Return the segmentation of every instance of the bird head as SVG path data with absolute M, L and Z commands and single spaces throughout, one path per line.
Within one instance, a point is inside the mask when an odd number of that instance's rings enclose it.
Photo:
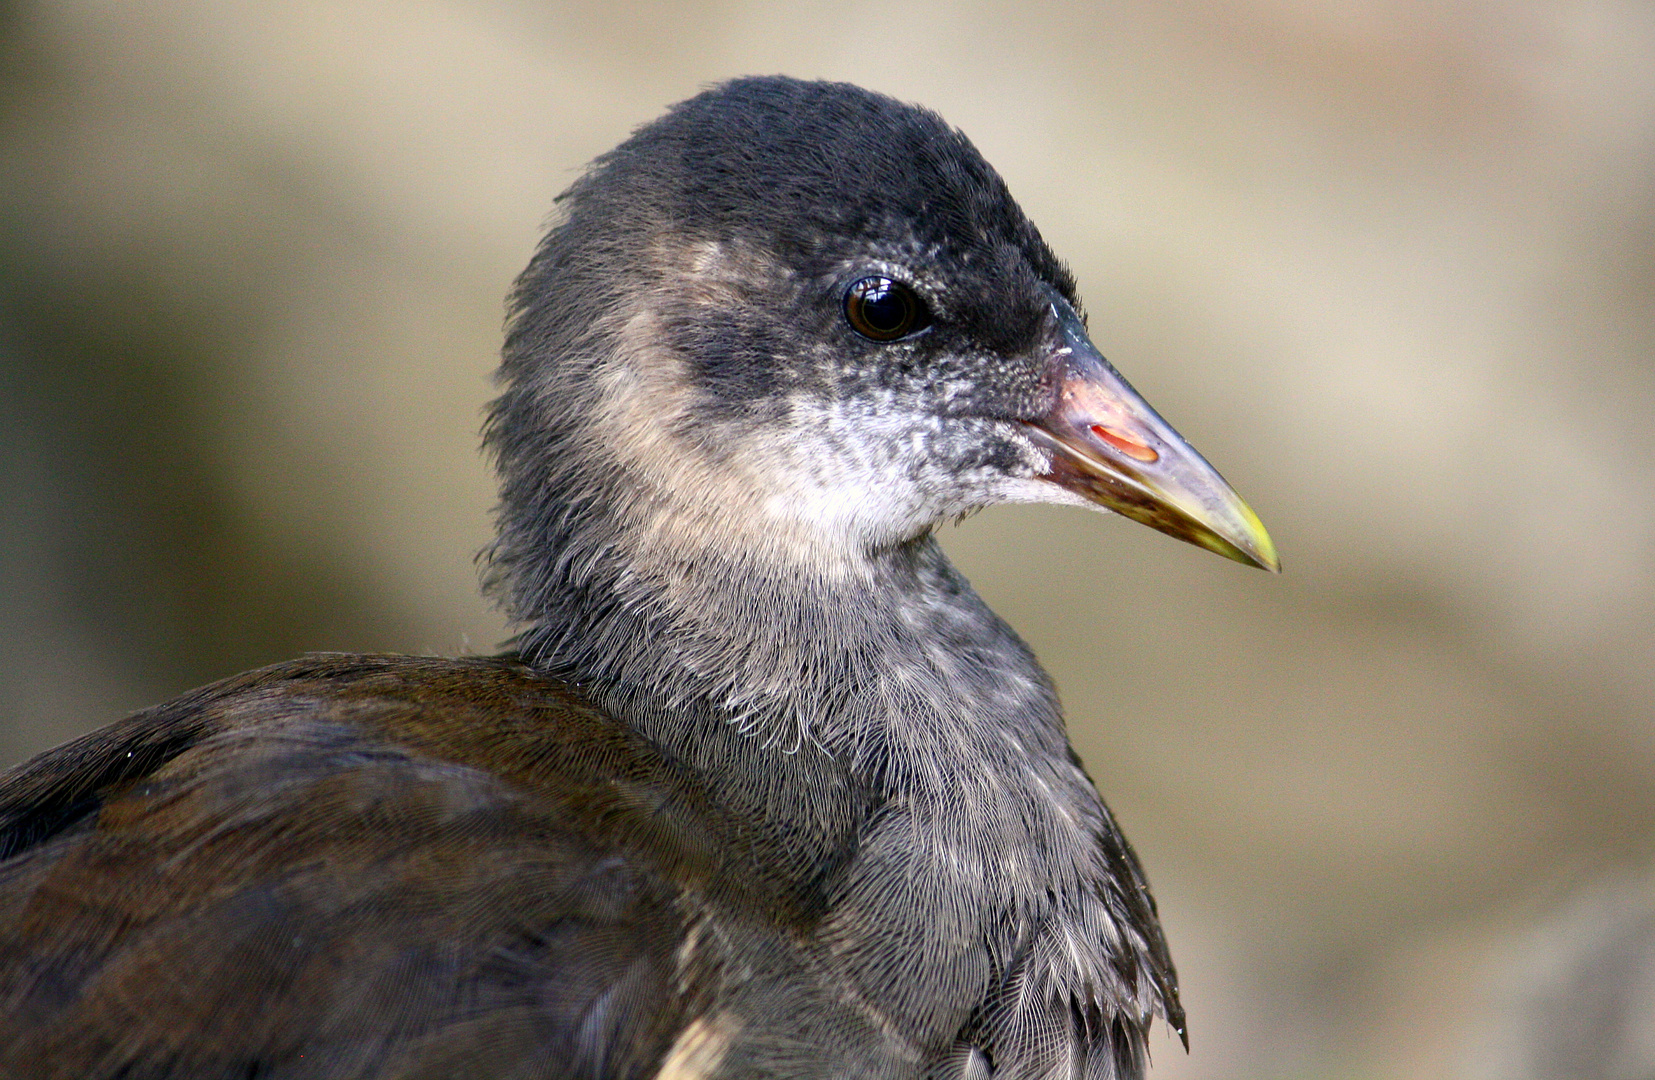
M 587 507 L 622 504 L 633 529 L 678 547 L 758 551 L 827 568 L 915 540 L 946 520 L 996 502 L 1058 502 L 1105 508 L 1255 567 L 1278 568 L 1266 530 L 1234 490 L 1117 373 L 1090 341 L 1072 279 L 973 145 L 933 113 L 844 84 L 753 77 L 724 84 L 678 105 L 602 158 L 561 198 L 563 213 L 516 286 L 502 378 L 487 437 L 504 474 L 507 529 L 567 531 Z

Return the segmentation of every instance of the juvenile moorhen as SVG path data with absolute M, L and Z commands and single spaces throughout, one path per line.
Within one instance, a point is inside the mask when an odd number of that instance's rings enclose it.
M 43 754 L 0 778 L 0 1077 L 75 1080 L 526 1077 L 1139 1077 L 1154 1017 L 1184 1031 L 1174 971 L 1140 865 L 1071 749 L 1053 687 L 1027 648 L 948 563 L 932 535 L 938 524 L 993 502 L 1046 501 L 1102 506 L 1243 562 L 1276 569 L 1271 540 L 1240 498 L 1118 375 L 1088 340 L 1072 279 L 972 145 L 933 113 L 843 84 L 754 77 L 688 99 L 602 157 L 561 199 L 562 213 L 517 283 L 487 440 L 503 490 L 487 583 L 522 631 L 497 658 L 315 655 L 223 680 Z

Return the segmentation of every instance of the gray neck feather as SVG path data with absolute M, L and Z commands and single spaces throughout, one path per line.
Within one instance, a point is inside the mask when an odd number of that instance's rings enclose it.
M 816 802 L 822 784 L 848 784 L 879 800 L 904 792 L 960 790 L 961 772 L 1011 779 L 1037 761 L 1068 763 L 1068 748 L 1053 688 L 1022 641 L 993 614 L 947 560 L 930 534 L 867 558 L 863 575 L 812 574 L 797 567 L 764 565 L 731 553 L 688 553 L 682 561 L 628 558 L 628 541 L 619 526 L 593 528 L 589 520 L 582 532 L 608 535 L 588 551 L 568 551 L 536 592 L 518 648 L 534 664 L 571 680 L 662 746 L 694 763 L 705 774 L 743 785 L 786 777 L 791 800 Z M 799 772 L 818 775 L 814 782 L 798 788 Z

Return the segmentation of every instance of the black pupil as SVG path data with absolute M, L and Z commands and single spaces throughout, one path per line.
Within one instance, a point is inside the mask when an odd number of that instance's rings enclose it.
M 911 318 L 913 309 L 912 302 L 905 288 L 892 280 L 883 278 L 872 278 L 859 284 L 860 315 L 870 328 L 884 334 L 897 334 L 903 331 Z

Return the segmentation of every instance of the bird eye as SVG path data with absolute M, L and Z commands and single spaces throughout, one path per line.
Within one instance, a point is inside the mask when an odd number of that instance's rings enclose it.
M 919 297 L 908 286 L 884 276 L 869 276 L 854 282 L 846 291 L 844 303 L 846 317 L 853 329 L 866 338 L 881 342 L 893 341 L 922 329 L 929 323 L 929 317 Z

